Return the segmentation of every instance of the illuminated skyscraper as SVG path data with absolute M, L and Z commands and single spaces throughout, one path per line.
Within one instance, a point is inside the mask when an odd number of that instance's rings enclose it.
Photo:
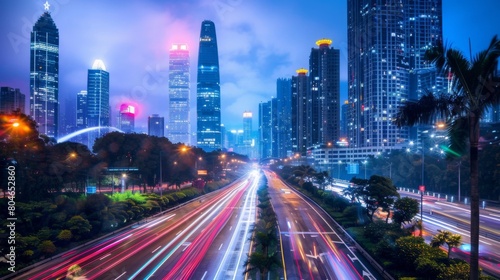
M 423 58 L 423 53 L 442 39 L 442 5 L 441 0 L 402 0 L 398 1 L 378 0 L 348 0 L 348 100 L 350 107 L 348 125 L 348 137 L 350 147 L 375 147 L 379 148 L 394 146 L 404 142 L 409 138 L 409 132 L 407 128 L 398 128 L 393 121 L 402 103 L 411 98 L 416 98 L 427 90 L 434 91 L 437 77 L 432 68 Z
M 292 76 L 291 86 L 292 92 L 291 102 L 292 106 L 291 122 L 292 128 L 292 148 L 294 153 L 297 152 L 305 155 L 306 149 L 311 146 L 310 121 L 312 117 L 311 103 L 309 93 L 309 76 L 307 76 L 308 70 L 302 68 L 297 70 L 297 76 Z
M 240 150 L 241 153 L 251 158 L 253 155 L 252 156 L 252 151 L 254 144 L 254 139 L 252 139 L 252 128 L 253 116 L 252 112 L 246 111 L 243 114 L 243 133 L 242 146 Z
M 131 105 L 127 104 L 122 104 L 120 107 L 119 123 L 119 127 L 123 132 L 128 133 L 132 133 L 134 132 L 135 124 L 135 107 Z
M 56 26 L 48 11 L 45 11 L 35 24 L 31 33 L 30 56 L 30 114 L 38 125 L 39 132 L 50 137 L 58 137 L 59 101 L 58 91 L 59 71 L 59 34 Z
M 310 83 L 311 107 L 310 132 L 312 145 L 334 143 L 339 140 L 340 132 L 340 51 L 331 47 L 332 40 L 328 39 L 321 39 L 316 42 L 318 48 L 312 48 L 309 61 L 309 75 Z
M 77 92 L 76 121 L 76 127 L 78 130 L 83 129 L 87 127 L 87 91 L 83 90 L 78 93 Z
M 197 75 L 197 146 L 207 151 L 218 150 L 222 148 L 221 127 L 221 110 L 219 66 L 217 44 L 215 26 L 212 21 L 204 20 L 201 25 Z
M 291 124 L 292 116 L 292 100 L 291 79 L 289 78 L 285 79 L 281 78 L 277 80 L 277 115 L 278 113 L 277 119 L 278 123 L 277 126 L 278 132 L 277 136 L 278 138 L 277 142 L 279 143 L 278 150 L 278 157 L 283 158 L 292 155 L 292 122 Z
M 87 121 L 88 127 L 105 126 L 109 126 L 110 115 L 109 114 L 109 75 L 102 60 L 96 60 L 91 69 L 88 70 L 87 91 Z
M 172 143 L 181 143 L 190 144 L 190 120 L 189 113 L 190 109 L 189 105 L 190 87 L 190 79 L 189 68 L 190 70 L 189 53 L 188 48 L 186 44 L 173 44 L 169 54 L 169 121 L 167 137 Z
M 164 118 L 159 116 L 158 114 L 153 114 L 152 116 L 148 117 L 148 135 L 152 136 L 163 137 L 164 137 L 164 129 L 165 127 L 164 122 Z

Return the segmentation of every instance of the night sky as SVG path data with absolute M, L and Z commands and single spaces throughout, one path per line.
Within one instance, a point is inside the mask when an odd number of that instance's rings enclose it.
M 201 22 L 206 19 L 213 20 L 216 26 L 220 64 L 222 111 L 222 120 L 228 129 L 242 129 L 242 114 L 245 110 L 254 112 L 254 129 L 257 129 L 258 104 L 275 96 L 277 78 L 293 76 L 298 68 L 308 68 L 309 53 L 318 38 L 332 38 L 334 47 L 340 49 L 341 59 L 341 82 L 342 100 L 347 99 L 347 0 L 300 1 L 288 0 L 145 0 L 121 1 L 99 0 L 51 0 L 50 11 L 60 33 L 60 69 L 59 90 L 62 113 L 69 102 L 75 102 L 76 93 L 86 89 L 87 72 L 95 59 L 102 59 L 110 73 L 110 104 L 115 117 L 122 102 L 137 105 L 136 128 L 138 132 L 147 130 L 147 116 L 156 113 L 166 117 L 168 105 L 168 51 L 172 43 L 187 43 L 190 49 L 191 61 L 191 108 L 192 130 L 195 131 L 196 102 L 196 71 L 199 33 Z M 43 12 L 43 0 L 0 0 L 0 51 L 1 55 L 0 86 L 19 87 L 24 94 L 29 95 L 29 40 L 32 26 Z M 500 34 L 500 0 L 443 0 L 443 24 L 445 41 L 469 55 L 469 37 L 473 54 L 486 48 L 493 35 Z

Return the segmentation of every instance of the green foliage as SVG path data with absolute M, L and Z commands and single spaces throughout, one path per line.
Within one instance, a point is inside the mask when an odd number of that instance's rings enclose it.
M 394 209 L 395 209 L 393 217 L 394 222 L 400 225 L 411 221 L 416 214 L 419 213 L 419 202 L 415 199 L 408 197 L 404 197 L 399 199 L 394 203 Z
M 69 241 L 71 240 L 73 236 L 70 230 L 61 230 L 57 237 L 58 240 L 65 242 L 65 241 Z
M 78 239 L 84 236 L 91 231 L 92 227 L 87 219 L 86 219 L 79 215 L 76 215 L 71 218 L 67 223 L 67 228 L 69 228 L 76 239 Z
M 441 267 L 440 273 L 438 275 L 436 279 L 441 280 L 455 279 L 458 280 L 466 280 L 470 278 L 470 265 L 464 262 L 460 262 L 446 267 Z
M 364 233 L 365 237 L 370 239 L 374 243 L 378 243 L 384 238 L 393 243 L 397 239 L 405 235 L 405 232 L 396 224 L 389 224 L 379 221 L 371 223 L 365 227 Z
M 38 247 L 39 252 L 45 255 L 50 255 L 56 252 L 57 249 L 53 242 L 49 240 L 44 240 L 46 241 L 42 241 Z
M 421 237 L 408 236 L 406 237 L 402 237 L 397 240 L 396 241 L 395 253 L 394 257 L 396 262 L 397 262 L 405 268 L 410 270 L 410 271 L 414 269 L 414 264 L 418 257 L 429 247 Z
M 138 204 L 145 203 L 146 199 L 144 196 L 139 193 L 133 193 L 130 191 L 126 191 L 122 193 L 115 193 L 111 195 L 107 195 L 111 200 L 115 202 L 119 202 L 129 200 L 131 200 Z

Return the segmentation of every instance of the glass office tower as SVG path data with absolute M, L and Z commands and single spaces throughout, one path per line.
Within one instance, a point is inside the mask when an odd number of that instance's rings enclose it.
M 208 152 L 221 149 L 221 112 L 220 85 L 219 68 L 218 53 L 215 26 L 212 21 L 206 20 L 202 22 L 200 36 L 197 77 L 197 146 Z

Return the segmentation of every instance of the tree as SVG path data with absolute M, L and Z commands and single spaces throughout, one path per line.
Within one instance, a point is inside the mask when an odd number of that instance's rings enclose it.
M 429 61 L 433 61 L 438 69 L 443 72 L 449 72 L 452 76 L 452 93 L 435 96 L 432 92 L 423 96 L 416 102 L 408 102 L 400 108 L 396 121 L 397 126 L 412 126 L 416 124 L 428 124 L 441 117 L 446 120 L 450 138 L 450 150 L 457 154 L 463 154 L 466 150 L 468 145 L 470 160 L 471 243 L 471 255 L 470 259 L 471 279 L 475 280 L 479 279 L 479 265 L 478 261 L 479 249 L 479 170 L 478 166 L 479 136 L 479 124 L 488 109 L 500 103 L 499 81 L 494 76 L 500 55 L 500 41 L 495 35 L 486 50 L 481 51 L 468 60 L 461 51 L 451 48 L 447 48 L 441 44 L 431 49 L 426 53 L 426 57 Z
M 433 237 L 430 244 L 433 247 L 439 247 L 445 244 L 447 245 L 448 249 L 448 258 L 450 257 L 450 253 L 452 249 L 452 248 L 457 247 L 461 245 L 461 235 L 457 234 L 454 234 L 448 231 L 444 230 L 438 230 L 438 233 L 434 236 Z
M 76 239 L 77 239 L 86 234 L 89 233 L 92 228 L 92 227 L 87 219 L 83 218 L 82 216 L 77 215 L 73 217 L 67 222 L 67 226 L 71 231 Z
M 316 171 L 311 166 L 307 165 L 302 165 L 298 167 L 293 171 L 294 176 L 295 175 L 300 177 L 299 181 L 299 185 L 302 186 L 304 183 L 306 178 L 314 176 L 316 173 Z
M 44 240 L 46 241 L 42 241 L 38 248 L 41 253 L 45 255 L 45 254 L 49 255 L 55 253 L 57 249 L 53 242 L 49 240 Z
M 415 215 L 419 213 L 419 202 L 415 199 L 408 197 L 404 197 L 395 201 L 394 206 L 395 211 L 394 209 L 393 221 L 401 225 L 411 221 Z
M 373 220 L 373 216 L 377 209 L 380 207 L 388 213 L 386 220 L 387 223 L 390 213 L 390 209 L 396 197 L 398 198 L 399 194 L 396 188 L 393 184 L 391 179 L 384 177 L 376 175 L 372 175 L 368 181 L 368 183 L 361 191 L 363 200 L 366 206 L 367 212 L 372 221 Z
M 269 256 L 265 256 L 262 252 L 253 252 L 244 263 L 245 271 L 242 273 L 245 274 L 251 271 L 258 270 L 260 273 L 260 279 L 267 279 L 266 274 L 276 268 L 281 266 L 281 262 L 276 251 Z

